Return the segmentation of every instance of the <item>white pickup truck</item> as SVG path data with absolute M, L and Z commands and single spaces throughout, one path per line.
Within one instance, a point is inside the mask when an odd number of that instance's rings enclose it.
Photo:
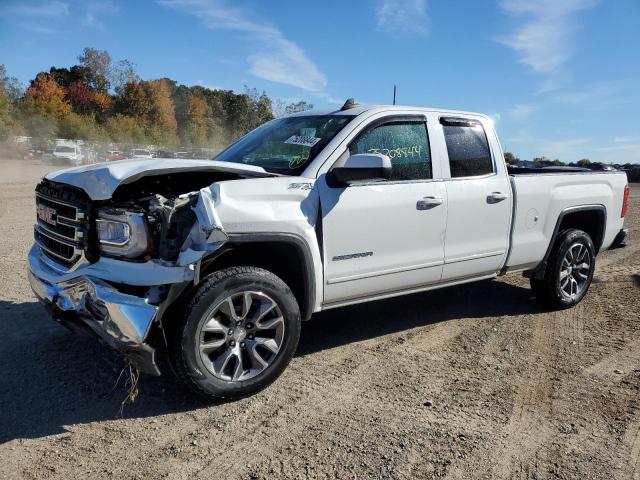
M 251 132 L 209 161 L 178 159 L 123 160 L 49 173 L 36 188 L 35 242 L 29 254 L 29 280 L 34 291 L 58 321 L 69 326 L 89 326 L 141 371 L 160 375 L 160 360 L 167 358 L 177 375 L 196 392 L 217 399 L 229 399 L 254 393 L 279 377 L 296 350 L 302 322 L 321 310 L 485 279 L 520 271 L 530 278 L 535 297 L 557 309 L 576 305 L 588 291 L 598 252 L 624 245 L 628 188 L 625 173 L 508 169 L 492 121 L 484 115 L 435 109 L 392 106 L 360 106 L 349 100 L 340 111 L 305 112 L 274 120 Z

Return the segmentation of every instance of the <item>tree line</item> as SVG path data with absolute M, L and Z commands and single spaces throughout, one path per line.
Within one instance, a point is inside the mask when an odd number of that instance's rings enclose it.
M 243 93 L 196 86 L 181 85 L 169 78 L 142 80 L 137 73 L 133 64 L 127 60 L 113 61 L 109 52 L 86 47 L 78 58 L 78 63 L 68 68 L 52 66 L 48 71 L 39 72 L 23 91 L 17 79 L 8 75 L 4 66 L 0 64 L 0 140 L 17 135 L 26 135 L 42 142 L 56 138 L 78 139 L 95 142 L 113 142 L 134 145 L 150 144 L 167 147 L 219 148 L 276 116 L 312 108 L 314 106 L 303 101 L 289 104 L 278 100 L 274 101 L 265 93 L 246 87 Z
M 540 168 L 552 166 L 568 166 L 572 167 L 595 168 L 595 166 L 599 165 L 599 162 L 592 162 L 590 159 L 586 158 L 581 159 L 575 162 L 566 163 L 558 159 L 552 160 L 544 156 L 536 157 L 532 160 L 532 166 L 535 168 Z M 510 152 L 505 152 L 504 157 L 507 164 L 515 166 L 522 160 Z M 632 164 L 630 162 L 623 165 L 615 165 L 616 168 L 624 168 L 626 169 L 631 168 Z

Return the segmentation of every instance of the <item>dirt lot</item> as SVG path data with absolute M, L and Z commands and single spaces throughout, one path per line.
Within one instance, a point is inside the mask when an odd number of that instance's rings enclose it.
M 284 375 L 264 393 L 233 403 L 211 406 L 192 399 L 171 377 L 141 379 L 139 399 L 119 416 L 119 405 L 126 392 L 122 385 L 113 388 L 123 363 L 93 340 L 76 336 L 51 322 L 33 297 L 27 284 L 25 260 L 32 236 L 34 184 L 50 167 L 22 162 L 0 162 L 0 217 L 3 235 L 0 252 L 0 478 L 435 478 L 640 478 L 640 186 L 634 185 L 627 223 L 633 234 L 630 247 L 600 255 L 595 279 L 587 298 L 576 308 L 561 312 L 544 311 L 533 302 L 527 281 L 517 274 L 497 280 L 326 312 L 304 325 L 299 351 Z

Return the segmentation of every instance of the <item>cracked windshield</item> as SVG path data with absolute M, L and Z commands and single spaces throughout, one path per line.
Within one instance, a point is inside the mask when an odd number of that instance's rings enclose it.
M 288 175 L 299 175 L 305 167 L 335 136 L 354 117 L 345 115 L 320 115 L 318 116 L 288 117 L 274 120 L 248 134 L 219 154 L 214 159 L 220 161 L 248 164 L 261 167 L 270 172 Z

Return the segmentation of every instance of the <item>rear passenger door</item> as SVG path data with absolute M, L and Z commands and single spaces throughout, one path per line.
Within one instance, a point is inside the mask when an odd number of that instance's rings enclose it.
M 445 262 L 442 279 L 448 281 L 494 273 L 500 269 L 507 253 L 512 207 L 512 195 L 508 176 L 503 161 L 497 162 L 499 147 L 492 125 L 488 121 L 464 117 L 440 117 L 440 124 L 444 138 L 446 161 L 442 163 L 449 168 L 449 178 L 445 179 L 448 202 L 448 212 L 445 242 Z

